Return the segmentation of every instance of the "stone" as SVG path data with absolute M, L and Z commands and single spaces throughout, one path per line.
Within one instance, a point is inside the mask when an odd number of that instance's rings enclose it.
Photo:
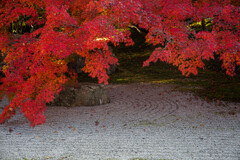
M 80 83 L 76 86 L 68 86 L 64 89 L 66 90 L 61 91 L 59 95 L 55 98 L 53 102 L 49 103 L 50 106 L 65 106 L 69 107 L 82 106 L 90 106 L 101 105 L 105 104 L 110 103 L 110 100 L 107 91 L 106 87 L 104 85 L 91 83 Z

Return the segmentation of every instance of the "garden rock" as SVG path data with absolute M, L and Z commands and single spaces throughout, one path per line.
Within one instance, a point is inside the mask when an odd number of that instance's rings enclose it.
M 66 90 L 61 91 L 59 95 L 54 99 L 55 100 L 48 105 L 55 106 L 65 106 L 69 107 L 82 106 L 90 106 L 101 105 L 109 103 L 110 101 L 107 91 L 104 85 L 99 84 L 87 83 L 80 83 L 74 87 L 72 85 L 71 87 L 69 86 L 64 89 Z

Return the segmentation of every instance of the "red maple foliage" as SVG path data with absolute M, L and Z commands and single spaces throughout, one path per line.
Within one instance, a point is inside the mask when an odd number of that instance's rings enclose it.
M 150 62 L 155 62 L 158 60 L 164 61 L 177 66 L 184 75 L 194 74 L 198 74 L 198 68 L 204 68 L 203 60 L 213 59 L 215 54 L 220 56 L 220 58 L 223 62 L 222 66 L 228 75 L 234 76 L 236 65 L 240 65 L 240 54 L 239 50 L 240 44 L 240 8 L 237 1 L 225 0 L 121 0 L 7 0 L 2 0 L 0 4 L 0 49 L 2 54 L 6 54 L 4 61 L 5 65 L 2 70 L 5 75 L 1 80 L 2 84 L 0 88 L 2 95 L 5 94 L 12 99 L 10 105 L 6 106 L 0 116 L 0 123 L 3 123 L 13 115 L 18 107 L 30 121 L 32 126 L 44 123 L 46 118 L 43 113 L 46 108 L 46 103 L 51 102 L 58 93 L 63 89 L 64 84 L 72 80 L 76 81 L 76 74 L 68 70 L 66 58 L 75 53 L 85 58 L 86 66 L 82 69 L 91 76 L 99 78 L 99 83 L 107 84 L 108 76 L 106 72 L 110 65 L 119 63 L 117 59 L 109 50 L 108 43 L 110 42 L 116 46 L 122 41 L 127 45 L 133 44 L 128 28 L 132 26 L 142 29 L 147 30 L 146 41 L 156 46 L 155 50 L 149 58 L 144 62 L 143 66 L 148 66 Z M 14 34 L 10 28 L 15 24 L 21 23 L 32 28 L 31 31 L 18 34 Z M 202 29 L 198 31 L 191 26 L 195 22 L 201 23 Z M 210 21 L 212 27 L 208 27 L 203 23 Z

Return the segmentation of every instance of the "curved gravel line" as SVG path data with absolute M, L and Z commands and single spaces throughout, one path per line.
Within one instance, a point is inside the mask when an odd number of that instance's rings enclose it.
M 89 160 L 102 159 L 118 159 L 122 160 L 134 158 L 186 160 L 196 159 L 221 160 L 240 160 L 240 103 L 212 102 L 208 102 L 196 97 L 190 93 L 183 93 L 174 91 L 170 85 L 148 84 L 144 83 L 142 84 L 114 85 L 107 85 L 111 103 L 105 105 L 90 107 L 83 106 L 71 108 L 55 106 L 49 107 L 45 113 L 47 120 L 45 124 L 32 128 L 27 120 L 19 113 L 6 123 L 0 126 L 0 159 L 55 159 L 85 159 Z M 5 98 L 0 104 L 0 106 L 8 103 Z

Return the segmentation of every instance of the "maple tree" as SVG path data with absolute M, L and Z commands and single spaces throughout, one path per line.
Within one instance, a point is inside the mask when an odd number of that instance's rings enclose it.
M 178 66 L 183 75 L 197 74 L 199 68 L 204 68 L 204 60 L 214 59 L 214 55 L 219 55 L 222 62 L 222 66 L 226 71 L 227 74 L 233 76 L 235 73 L 235 67 L 240 64 L 240 54 L 239 50 L 240 42 L 240 8 L 237 1 L 223 0 L 132 0 L 13 0 L 2 0 L 0 4 L 0 48 L 5 64 L 2 70 L 5 76 L 1 80 L 2 84 L 0 87 L 2 98 L 5 93 L 11 99 L 11 103 L 5 107 L 0 117 L 0 123 L 4 123 L 8 119 L 15 114 L 17 107 L 30 121 L 32 126 L 38 125 L 45 122 L 45 117 L 43 113 L 46 108 L 46 103 L 51 102 L 58 93 L 64 88 L 64 84 L 71 82 L 76 82 L 77 74 L 67 68 L 68 57 L 73 54 L 77 54 L 85 58 L 85 65 L 82 70 L 87 73 L 92 77 L 97 77 L 100 83 L 107 84 L 108 76 L 106 72 L 110 65 L 119 63 L 117 59 L 109 50 L 108 44 L 111 43 L 116 46 L 123 42 L 126 45 L 133 45 L 133 41 L 130 37 L 129 28 L 136 28 L 140 33 L 143 29 L 148 32 L 146 36 L 146 42 L 153 44 L 156 48 L 149 58 L 142 65 L 147 66 L 152 62 L 159 60 Z M 194 23 L 200 23 L 201 29 L 197 31 L 194 27 Z

